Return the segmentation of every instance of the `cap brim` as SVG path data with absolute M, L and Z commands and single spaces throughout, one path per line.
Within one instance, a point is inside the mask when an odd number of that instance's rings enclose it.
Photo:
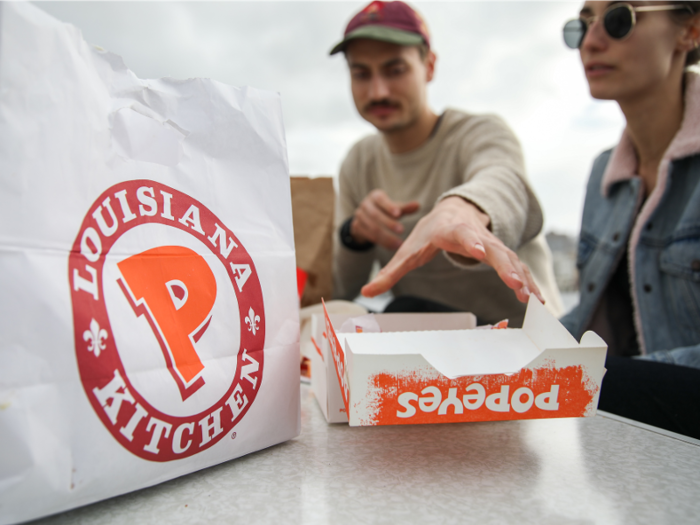
M 346 36 L 342 41 L 332 48 L 329 54 L 333 55 L 345 50 L 345 48 L 350 41 L 361 38 L 376 40 L 382 41 L 398 45 L 410 46 L 424 44 L 425 42 L 422 36 L 416 33 L 385 26 L 377 25 L 367 25 L 357 29 Z

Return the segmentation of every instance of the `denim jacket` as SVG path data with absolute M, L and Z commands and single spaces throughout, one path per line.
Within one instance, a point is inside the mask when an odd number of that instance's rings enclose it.
M 642 180 L 634 175 L 637 162 L 631 142 L 625 132 L 617 147 L 600 155 L 594 163 L 586 194 L 577 258 L 580 275 L 580 304 L 560 320 L 578 340 L 590 324 L 600 300 L 625 251 L 629 247 L 629 271 L 636 329 L 640 348 L 644 358 L 700 368 L 700 76 L 693 74 L 687 81 L 686 112 L 681 128 L 671 144 L 661 163 L 656 187 L 641 207 L 643 189 Z

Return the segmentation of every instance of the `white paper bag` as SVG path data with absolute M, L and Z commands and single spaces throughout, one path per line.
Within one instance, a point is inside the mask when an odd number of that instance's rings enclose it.
M 74 27 L 60 23 L 29 3 L 1 3 L 0 8 L 0 523 L 11 523 L 53 513 L 151 485 L 291 439 L 300 432 L 298 357 L 299 320 L 289 180 L 279 95 L 247 88 L 240 89 L 209 80 L 139 80 L 117 56 L 89 46 Z

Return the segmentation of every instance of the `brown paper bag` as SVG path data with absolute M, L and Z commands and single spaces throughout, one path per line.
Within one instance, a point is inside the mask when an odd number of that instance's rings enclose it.
M 332 258 L 332 243 L 335 196 L 332 177 L 309 178 L 296 176 L 291 178 L 292 207 L 297 266 L 307 273 L 307 281 L 301 300 L 302 307 L 320 303 L 322 297 L 328 300 L 332 297 L 332 278 L 331 274 Z

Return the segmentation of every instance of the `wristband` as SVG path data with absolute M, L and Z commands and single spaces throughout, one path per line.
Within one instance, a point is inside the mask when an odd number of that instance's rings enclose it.
M 347 248 L 353 251 L 363 252 L 374 248 L 375 244 L 371 242 L 360 243 L 356 242 L 351 233 L 351 229 L 352 217 L 350 217 L 340 226 L 339 232 L 341 243 Z

